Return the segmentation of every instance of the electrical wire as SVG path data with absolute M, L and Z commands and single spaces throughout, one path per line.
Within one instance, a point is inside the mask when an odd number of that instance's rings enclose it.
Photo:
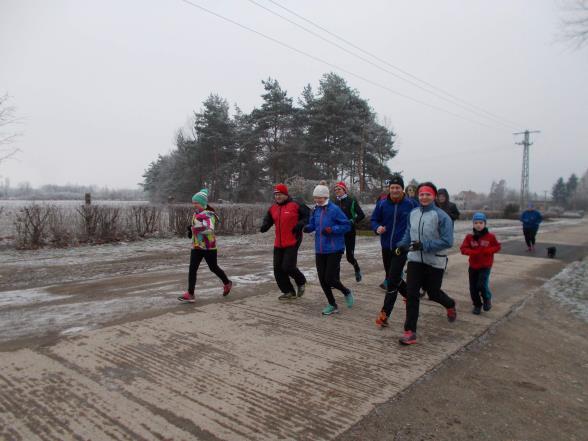
M 292 10 L 282 5 L 274 0 L 266 0 L 269 2 L 326 33 L 352 47 L 399 72 L 447 96 L 456 101 L 460 102 L 469 107 L 485 114 L 494 119 L 502 121 L 512 127 L 522 127 L 522 125 L 505 118 L 499 116 L 454 95 L 426 81 L 421 79 L 407 71 L 396 66 L 376 55 L 358 46 L 353 43 L 306 18 Z M 415 85 L 411 81 L 391 73 L 401 79 Z M 427 89 L 423 88 L 422 89 L 437 96 L 437 94 Z M 299 25 L 285 18 L 283 18 L 300 27 Z M 263 8 L 277 15 L 279 15 L 266 8 Z M 254 3 L 252 0 L 248 0 Z
M 231 19 L 193 2 L 189 0 L 179 0 L 188 5 L 196 8 L 241 28 L 253 33 L 302 55 L 359 79 L 401 97 L 413 102 L 447 114 L 470 122 L 482 126 L 493 129 L 500 128 L 496 126 L 490 125 L 480 121 L 472 119 L 443 108 L 412 97 L 403 93 L 397 91 L 389 87 L 336 65 L 281 41 L 277 39 Z

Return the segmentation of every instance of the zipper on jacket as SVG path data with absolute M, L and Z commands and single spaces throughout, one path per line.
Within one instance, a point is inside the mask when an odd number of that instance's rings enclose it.
M 323 214 L 326 209 L 326 205 L 325 207 L 321 207 L 319 223 L 320 228 L 319 233 L 319 250 L 321 253 L 319 254 L 322 254 L 322 230 L 323 232 L 322 224 Z
M 390 243 L 389 248 L 392 249 L 392 243 L 394 235 L 396 225 L 397 217 L 397 212 L 398 204 L 393 204 L 395 205 L 394 210 L 394 216 L 393 227 L 390 239 Z
M 418 230 L 418 239 L 420 243 L 421 241 L 421 224 L 424 213 L 425 215 L 424 211 L 421 210 L 421 215 L 419 221 Z M 423 252 L 422 248 L 420 251 L 421 261 L 421 263 L 424 263 Z M 422 225 L 422 230 L 424 230 L 424 225 Z
M 278 234 L 280 246 L 279 248 L 282 248 L 282 231 L 281 225 L 282 209 L 282 205 L 279 205 L 278 203 L 279 209 L 278 220 L 279 234 Z

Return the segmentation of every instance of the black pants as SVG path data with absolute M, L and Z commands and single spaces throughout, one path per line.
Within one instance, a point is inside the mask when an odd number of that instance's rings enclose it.
M 349 263 L 353 265 L 355 272 L 359 272 L 360 268 L 356 259 L 355 258 L 354 254 L 356 239 L 356 233 L 353 229 L 353 231 L 349 232 L 344 235 L 345 246 L 345 250 L 346 258 Z
M 194 293 L 197 277 L 197 272 L 202 259 L 205 260 L 210 270 L 220 278 L 225 285 L 230 282 L 223 270 L 218 266 L 217 259 L 217 250 L 210 250 L 192 249 L 190 257 L 188 292 L 193 295 Z
M 468 271 L 469 277 L 469 286 L 471 299 L 474 306 L 481 307 L 485 299 L 491 299 L 491 294 L 488 287 L 490 272 L 490 268 L 476 269 L 469 267 Z
M 388 272 L 391 264 L 391 260 L 393 255 L 393 250 L 391 250 L 387 248 L 382 248 L 382 258 L 384 269 L 386 273 L 385 279 L 389 278 L 388 277 Z
M 297 267 L 297 255 L 301 240 L 295 246 L 284 248 L 274 248 L 273 260 L 274 276 L 279 288 L 282 293 L 290 293 L 294 292 L 294 288 L 290 280 L 291 276 L 298 286 L 306 284 L 306 278 Z
M 407 253 L 402 253 L 401 255 L 397 255 L 390 250 L 387 250 L 387 259 L 389 263 L 387 269 L 387 290 L 385 296 L 384 304 L 382 310 L 387 314 L 385 315 L 390 316 L 396 301 L 399 292 L 405 298 L 407 295 L 407 284 L 402 278 L 403 271 L 407 258 Z M 382 250 L 382 251 L 384 255 L 384 250 Z
M 537 227 L 533 228 L 523 228 L 523 230 L 525 241 L 527 246 L 530 247 L 535 245 L 535 240 L 538 229 Z
M 316 266 L 319 280 L 329 304 L 336 307 L 337 305 L 332 292 L 332 288 L 338 289 L 345 295 L 349 294 L 350 290 L 343 285 L 340 280 L 340 264 L 343 252 L 336 252 L 338 253 L 322 254 L 316 254 Z
M 407 268 L 407 301 L 406 318 L 403 330 L 416 332 L 419 314 L 420 290 L 422 287 L 428 294 L 430 299 L 440 304 L 446 308 L 451 308 L 455 306 L 455 301 L 442 291 L 441 287 L 444 271 L 445 270 L 437 268 L 418 262 L 409 262 Z

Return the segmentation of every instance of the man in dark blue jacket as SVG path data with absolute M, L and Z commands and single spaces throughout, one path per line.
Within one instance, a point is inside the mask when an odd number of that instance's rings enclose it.
M 381 327 L 388 326 L 387 321 L 394 307 L 398 292 L 406 297 L 406 284 L 402 278 L 403 269 L 406 262 L 406 254 L 396 255 L 394 251 L 403 237 L 407 226 L 409 213 L 418 205 L 415 201 L 405 195 L 403 178 L 399 175 L 393 175 L 389 181 L 389 193 L 387 197 L 378 201 L 371 217 L 372 230 L 381 237 L 382 257 L 386 274 L 386 292 L 384 304 L 376 320 L 376 324 Z
M 535 252 L 535 241 L 536 236 L 539 226 L 543 219 L 539 211 L 533 208 L 532 204 L 529 204 L 528 208 L 521 213 L 520 220 L 523 224 L 523 231 L 525 239 L 526 244 L 529 252 Z

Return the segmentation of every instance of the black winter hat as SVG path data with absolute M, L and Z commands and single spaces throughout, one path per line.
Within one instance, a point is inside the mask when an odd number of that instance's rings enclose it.
M 393 184 L 400 185 L 404 190 L 404 182 L 402 176 L 398 175 L 392 175 L 388 181 L 388 186 L 393 185 Z

